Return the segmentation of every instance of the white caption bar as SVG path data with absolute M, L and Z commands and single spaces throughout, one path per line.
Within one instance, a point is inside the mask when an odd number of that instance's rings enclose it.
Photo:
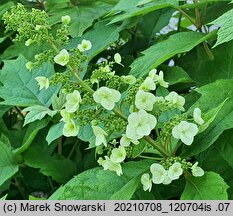
M 84 216 L 89 215 L 111 216 L 112 214 L 117 215 L 123 216 L 125 215 L 129 216 L 156 215 L 156 216 L 167 215 L 177 216 L 183 215 L 187 216 L 191 215 L 200 216 L 222 216 L 226 215 L 233 216 L 233 201 L 187 201 L 173 200 L 169 201 L 155 200 L 145 200 L 137 201 L 139 200 L 121 201 L 106 201 L 102 200 L 96 201 L 89 200 L 81 201 L 47 201 L 49 200 L 41 201 L 18 201 L 0 201 L 0 215 L 3 216 L 19 215 L 28 216 L 35 215 L 42 216 L 75 216 L 80 215 Z

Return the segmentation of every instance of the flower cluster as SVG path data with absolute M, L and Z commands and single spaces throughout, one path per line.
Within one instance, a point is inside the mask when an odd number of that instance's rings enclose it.
M 153 163 L 150 167 L 150 171 L 151 175 L 148 173 L 144 173 L 141 177 L 141 182 L 143 186 L 143 188 L 146 192 L 146 190 L 151 191 L 152 187 L 152 183 L 157 184 L 162 184 L 166 185 L 170 184 L 173 180 L 175 180 L 179 179 L 182 174 L 186 171 L 188 170 L 188 168 L 181 163 L 179 162 L 175 162 L 167 169 L 165 169 L 164 166 L 158 163 Z M 201 167 L 197 166 L 199 162 L 197 162 L 189 167 L 189 170 L 191 170 L 192 175 L 196 177 L 200 177 L 204 175 L 204 172 Z

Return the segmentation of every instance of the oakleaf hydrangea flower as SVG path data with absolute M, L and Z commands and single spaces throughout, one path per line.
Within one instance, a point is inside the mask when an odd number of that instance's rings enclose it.
M 62 117 L 63 118 L 59 121 L 62 121 L 66 123 L 70 121 L 71 119 L 71 117 L 69 111 L 68 113 L 66 109 L 62 109 L 60 112 L 60 113 Z
M 174 138 L 179 139 L 185 144 L 187 145 L 191 145 L 194 139 L 194 137 L 197 133 L 198 132 L 198 128 L 196 124 L 187 122 L 188 121 L 182 121 L 172 129 L 172 134 Z
M 195 108 L 193 114 L 194 120 L 197 124 L 201 125 L 205 122 L 204 121 L 201 116 L 201 110 L 199 108 Z
M 126 76 L 121 76 L 123 82 L 126 84 L 132 85 L 132 84 L 136 83 L 136 78 L 132 75 L 128 75 Z
M 92 45 L 90 41 L 88 40 L 83 39 L 81 43 L 82 44 L 78 44 L 78 48 L 80 52 L 84 52 L 90 50 L 92 47 Z
M 149 135 L 152 129 L 156 126 L 157 122 L 157 120 L 153 115 L 149 114 L 144 110 L 140 110 L 139 112 L 135 112 L 131 113 L 128 117 L 128 124 L 126 130 L 126 136 L 130 138 L 131 139 L 139 139 L 146 135 Z
M 120 145 L 124 147 L 128 147 L 130 144 L 131 143 L 135 144 L 133 145 L 138 145 L 139 143 L 139 141 L 137 140 L 128 138 L 125 134 L 123 134 L 120 140 Z
M 117 147 L 119 148 L 114 148 L 111 153 L 110 158 L 111 161 L 116 163 L 120 163 L 124 161 L 126 157 L 126 151 L 124 147 L 122 146 Z
M 169 93 L 165 98 L 165 100 L 167 100 L 170 104 L 171 102 L 171 105 L 182 111 L 184 111 L 185 110 L 183 106 L 184 106 L 185 102 L 185 98 L 181 96 L 180 96 L 175 92 L 173 91 Z
M 118 53 L 117 52 L 114 56 L 114 61 L 118 64 L 122 65 L 123 66 L 121 63 L 122 59 L 120 54 Z
M 201 167 L 197 166 L 198 164 L 198 162 L 196 162 L 191 168 L 192 175 L 196 177 L 200 177 L 204 175 L 204 171 Z
M 152 181 L 150 175 L 147 173 L 146 173 L 142 175 L 141 178 L 141 182 L 143 186 L 143 190 L 146 191 L 148 190 L 150 192 L 152 188 Z
M 69 53 L 66 49 L 62 49 L 59 54 L 57 54 L 54 58 L 55 63 L 60 64 L 58 65 L 65 66 L 69 61 Z
M 49 84 L 49 79 L 43 76 L 39 76 L 34 79 L 38 82 L 39 88 L 39 90 L 42 90 L 43 88 L 48 89 L 50 82 Z
M 96 91 L 94 92 L 93 97 L 95 101 L 96 102 L 101 104 L 104 108 L 108 110 L 112 110 L 114 108 L 115 104 L 115 103 L 119 101 L 121 96 L 120 92 L 114 89 L 111 89 L 107 87 L 101 87 Z
M 147 111 L 151 111 L 153 110 L 153 106 L 156 100 L 155 96 L 152 93 L 148 92 L 144 92 L 143 90 L 139 90 L 136 94 L 135 100 L 135 104 L 138 109 L 143 109 Z
M 61 19 L 62 23 L 66 25 L 70 23 L 71 19 L 69 15 L 64 15 L 66 16 L 62 16 Z
M 105 156 L 105 160 L 104 160 L 101 162 L 104 169 L 105 170 L 115 171 L 118 176 L 122 175 L 123 174 L 122 169 L 120 164 L 112 161 L 111 160 L 108 156 Z
M 106 137 L 108 134 L 100 127 L 92 124 L 92 126 L 93 132 L 96 137 L 95 141 L 95 145 L 98 146 L 102 144 L 104 144 L 104 146 L 107 146 L 107 142 Z
M 157 72 L 157 70 L 155 69 L 151 70 L 149 73 L 149 77 L 150 77 L 161 86 L 165 88 L 168 88 L 168 84 L 170 83 L 164 81 L 164 76 L 163 71 L 160 71 L 158 75 Z
M 79 126 L 75 124 L 75 123 L 71 118 L 70 121 L 66 122 L 63 128 L 63 135 L 67 137 L 70 137 L 77 136 L 79 132 Z
M 145 91 L 155 90 L 156 88 L 156 86 L 152 78 L 151 77 L 147 77 L 141 85 L 140 88 L 141 89 Z
M 33 42 L 33 40 L 31 39 L 29 39 L 25 42 L 25 46 L 30 46 Z
M 73 93 L 69 93 L 66 95 L 66 99 L 65 108 L 67 112 L 72 113 L 78 110 L 79 106 L 80 103 L 82 99 L 81 100 L 81 96 L 79 92 L 80 91 L 74 90 L 74 92 Z
M 171 178 L 170 180 L 168 176 L 168 171 L 164 169 L 164 167 L 162 165 L 155 163 L 150 166 L 150 170 L 152 174 L 152 182 L 155 184 L 162 184 L 160 183 L 169 184 L 171 182 Z
M 32 70 L 34 66 L 32 62 L 30 61 L 28 62 L 27 62 L 25 66 L 26 66 L 26 67 L 30 72 Z
M 182 166 L 181 168 L 181 163 L 177 162 L 176 162 L 171 166 L 169 167 L 168 172 L 168 177 L 172 180 L 180 179 L 178 178 L 181 176 L 183 172 Z

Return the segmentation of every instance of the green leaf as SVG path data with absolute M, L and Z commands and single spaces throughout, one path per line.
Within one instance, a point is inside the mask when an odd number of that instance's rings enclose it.
M 51 117 L 52 117 L 57 113 L 56 109 L 55 111 L 51 110 L 48 108 L 44 106 L 38 105 L 33 105 L 35 106 L 31 106 L 24 109 L 23 112 L 28 112 L 25 118 L 24 125 L 24 127 L 27 123 L 28 124 L 37 120 L 41 120 L 42 119 L 47 115 Z
M 70 33 L 72 37 L 80 37 L 87 28 L 91 26 L 94 20 L 108 13 L 114 5 L 115 1 L 102 1 L 104 0 L 98 1 L 87 1 L 79 2 L 78 6 L 73 6 L 66 8 L 56 9 L 52 9 L 47 12 L 50 16 L 50 24 L 54 24 L 61 21 L 61 16 L 68 15 L 71 17 L 70 28 Z
M 233 38 L 233 33 L 232 35 L 233 29 L 233 24 L 232 26 L 233 20 L 233 9 L 225 13 L 212 22 L 210 23 L 213 24 L 221 26 L 218 32 L 218 35 L 216 44 L 213 46 L 215 47 L 221 44 L 232 40 Z
M 232 41 L 225 44 L 223 44 L 219 46 L 212 50 L 212 52 L 214 56 L 214 60 L 210 60 L 209 58 L 206 58 L 206 53 L 204 49 L 198 49 L 198 50 L 197 54 L 193 55 L 193 54 L 185 56 L 184 58 L 180 60 L 181 63 L 183 68 L 187 71 L 192 79 L 196 82 L 197 86 L 201 86 L 215 81 L 219 79 L 233 79 L 233 41 Z
M 0 186 L 6 181 L 12 177 L 12 176 L 18 172 L 18 166 L 16 162 L 14 160 L 14 156 L 11 150 L 11 147 L 8 145 L 0 141 Z
M 163 66 L 163 69 L 165 69 L 164 78 L 165 81 L 169 82 L 169 86 L 182 83 L 192 83 L 194 82 L 187 73 L 187 72 L 182 69 L 182 68 L 177 66 L 171 67 L 167 66 Z
M 45 119 L 31 123 L 27 129 L 26 134 L 25 134 L 23 139 L 22 144 L 19 148 L 15 150 L 15 154 L 18 155 L 27 150 L 30 145 L 31 145 L 39 131 L 43 128 L 46 127 L 49 122 L 49 120 L 48 119 Z
M 54 156 L 52 157 L 48 155 L 47 151 L 42 149 L 38 147 L 31 147 L 25 151 L 23 155 L 24 157 L 24 163 L 29 166 L 35 168 L 39 168 L 41 173 L 42 173 L 47 176 L 51 176 L 54 180 L 60 183 L 64 183 L 66 182 L 74 175 L 75 171 L 75 164 L 71 161 L 61 156 Z
M 182 156 L 187 157 L 195 155 L 205 150 L 211 146 L 218 138 L 222 133 L 224 131 L 228 129 L 233 128 L 233 92 L 232 88 L 233 84 L 233 80 L 219 80 L 214 83 L 209 84 L 202 87 L 197 90 L 198 93 L 202 93 L 200 99 L 192 106 L 199 107 L 202 111 L 204 113 L 214 108 L 217 108 L 211 112 L 219 112 L 215 119 L 209 126 L 206 130 L 195 137 L 194 142 L 191 146 L 184 146 Z M 220 111 L 219 110 L 222 103 L 226 100 L 222 107 Z M 212 113 L 213 116 L 217 114 Z
M 64 122 L 60 122 L 56 124 L 51 126 L 46 137 L 46 142 L 47 140 L 48 144 L 51 144 L 53 141 L 62 136 L 63 132 Z
M 68 200 L 71 199 L 80 200 L 84 199 L 88 200 L 92 199 L 93 200 L 99 200 L 103 199 L 107 200 L 111 198 L 116 193 L 124 187 L 130 180 L 144 172 L 148 169 L 152 162 L 150 161 L 141 161 L 135 162 L 131 161 L 122 165 L 124 174 L 121 176 L 117 176 L 115 172 L 107 171 L 103 170 L 103 168 L 96 168 L 85 171 L 72 179 L 65 185 L 59 188 L 49 199 L 55 200 L 60 199 L 64 199 Z M 129 184 L 132 189 L 136 188 L 136 181 L 132 180 Z M 129 193 L 128 192 L 127 198 L 131 195 L 133 190 Z
M 138 145 L 134 145 L 133 147 L 132 154 L 132 158 L 136 158 L 137 157 L 142 153 L 143 153 L 143 152 L 145 149 L 147 144 L 148 144 L 146 140 L 142 139 Z
M 3 14 L 9 9 L 13 6 L 14 6 L 14 2 L 10 1 L 2 5 L 0 5 L 0 18 L 2 18 Z
M 130 74 L 131 74 L 137 77 L 146 75 L 151 69 L 155 68 L 168 59 L 177 54 L 187 52 L 194 48 L 194 47 L 215 35 L 215 32 L 211 32 L 210 34 L 205 35 L 201 33 L 195 32 L 181 32 L 175 34 L 171 36 L 166 40 L 153 45 L 146 50 L 142 52 L 143 56 L 140 57 L 135 60 L 131 65 L 131 69 Z
M 140 175 L 138 176 L 137 176 L 133 178 L 118 191 L 109 198 L 112 200 L 130 200 L 133 195 L 135 192 L 140 182 L 141 175 Z
M 19 56 L 16 60 L 10 60 L 4 61 L 4 66 L 0 73 L 0 80 L 3 84 L 3 86 L 0 86 L 0 96 L 5 100 L 0 103 L 5 105 L 22 106 L 43 105 L 48 107 L 51 103 L 51 98 L 54 93 L 57 92 L 57 87 L 50 87 L 46 90 L 39 91 L 39 88 L 35 79 L 35 77 L 39 76 L 43 76 L 50 77 L 54 72 L 54 68 L 50 63 L 46 63 L 40 68 L 35 69 L 30 72 L 26 69 L 25 65 L 27 61 L 23 56 Z
M 141 1 L 139 0 L 134 0 L 136 1 L 128 0 L 122 0 L 112 9 L 111 14 L 118 14 L 112 20 L 109 24 L 115 23 L 119 21 L 122 21 L 128 18 L 141 15 L 146 14 L 153 11 L 163 8 L 168 7 L 178 6 L 178 1 L 174 0 L 158 0 L 155 2 L 153 2 L 146 4 L 142 7 L 136 5 Z M 121 12 L 123 13 L 118 13 Z
M 182 201 L 183 200 L 227 200 L 228 198 L 227 189 L 229 188 L 227 184 L 224 181 L 221 176 L 213 172 L 205 172 L 205 175 L 201 177 L 197 177 L 191 176 L 186 177 L 186 185 L 184 191 L 181 196 Z

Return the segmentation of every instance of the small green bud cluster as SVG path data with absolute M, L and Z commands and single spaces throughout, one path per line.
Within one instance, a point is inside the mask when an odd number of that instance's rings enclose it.
M 125 131 L 127 123 L 127 122 L 118 116 L 114 114 L 111 113 L 111 114 L 104 116 L 104 120 L 103 123 L 105 127 L 106 129 L 107 127 L 107 133 L 112 134 L 110 133 L 117 132 Z
M 64 85 L 66 85 L 66 83 L 70 83 L 71 77 L 70 73 L 66 72 L 62 72 L 64 73 L 56 73 L 53 75 L 52 76 L 50 79 L 50 84 L 53 86 L 57 86 L 55 85 L 61 84 L 63 88 Z
M 26 46 L 27 46 L 35 42 L 41 44 L 45 43 L 52 38 L 49 32 L 49 31 L 51 27 L 48 23 L 48 18 L 49 18 L 46 12 L 45 11 L 41 11 L 33 8 L 31 12 L 29 12 L 25 9 L 23 5 L 19 3 L 15 6 L 11 8 L 10 12 L 6 12 L 3 16 L 4 23 L 6 24 L 6 31 L 17 31 L 18 33 L 15 38 L 15 41 L 26 41 Z

